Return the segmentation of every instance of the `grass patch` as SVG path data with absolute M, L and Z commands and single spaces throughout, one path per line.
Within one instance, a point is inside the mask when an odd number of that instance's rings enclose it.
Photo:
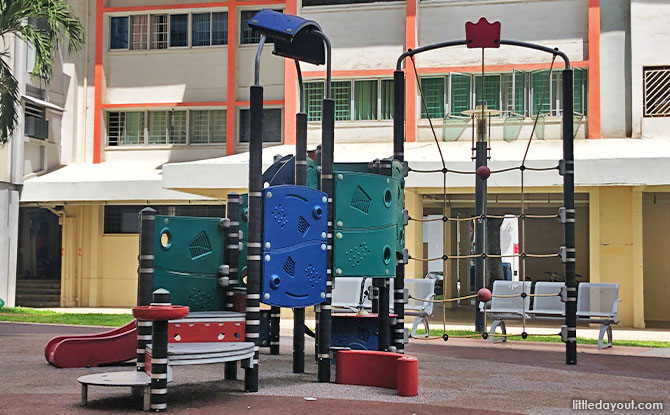
M 617 340 L 613 340 L 613 346 L 629 346 L 638 347 L 661 348 L 670 348 L 670 342 L 658 341 Z M 507 340 L 522 341 L 541 342 L 558 343 L 562 343 L 560 336 L 546 336 L 528 335 L 527 339 L 522 339 L 521 336 L 509 336 Z M 446 333 L 450 336 L 473 336 L 478 334 L 474 331 L 462 330 L 447 330 Z M 578 337 L 577 341 L 580 344 L 598 344 L 597 339 Z M 443 334 L 442 330 L 438 329 L 430 329 L 430 336 L 442 336 Z M 425 334 L 425 330 L 418 329 L 416 334 Z
M 65 313 L 21 307 L 4 307 L 0 309 L 0 321 L 44 323 L 76 325 L 104 326 L 115 327 L 121 326 L 129 322 L 135 318 L 129 314 L 111 314 L 91 313 L 85 314 Z

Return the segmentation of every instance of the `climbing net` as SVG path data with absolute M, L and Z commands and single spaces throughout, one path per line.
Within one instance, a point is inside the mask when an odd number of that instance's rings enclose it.
M 408 260 L 422 262 L 464 260 L 481 260 L 483 272 L 476 274 L 475 279 L 483 279 L 482 286 L 486 288 L 487 258 L 501 259 L 516 258 L 521 262 L 520 267 L 521 292 L 513 294 L 491 294 L 492 298 L 521 298 L 521 308 L 522 332 L 518 334 L 495 334 L 502 337 L 520 336 L 527 339 L 527 297 L 558 297 L 561 293 L 542 294 L 530 292 L 526 283 L 526 262 L 530 257 L 543 259 L 556 258 L 564 259 L 565 254 L 563 246 L 555 253 L 538 253 L 527 250 L 526 221 L 530 219 L 561 220 L 561 211 L 555 214 L 527 214 L 525 178 L 526 172 L 561 171 L 561 164 L 541 167 L 531 167 L 526 164 L 528 155 L 540 115 L 549 91 L 554 65 L 557 55 L 554 53 L 549 70 L 549 74 L 543 88 L 540 103 L 534 116 L 532 129 L 521 162 L 515 166 L 491 171 L 488 167 L 482 166 L 473 171 L 450 169 L 446 164 L 428 108 L 416 67 L 414 56 L 410 56 L 424 111 L 427 115 L 428 122 L 441 160 L 442 168 L 425 170 L 409 167 L 409 171 L 420 174 L 442 174 L 442 217 L 426 218 L 409 218 L 410 221 L 423 223 L 430 222 L 471 222 L 473 235 L 477 235 L 477 227 L 483 227 L 483 249 L 470 254 L 453 254 L 445 252 L 440 256 L 425 258 L 410 254 Z M 520 200 L 519 213 L 502 215 L 490 215 L 486 213 L 477 216 L 461 217 L 448 216 L 447 179 L 448 175 L 474 175 L 483 180 L 494 174 L 499 174 L 518 170 L 520 177 Z M 519 251 L 512 254 L 496 254 L 487 252 L 486 230 L 489 219 L 506 219 L 515 218 L 520 222 Z M 432 336 L 428 333 L 422 339 L 442 338 L 446 341 L 450 337 L 447 333 L 447 304 L 475 298 L 488 302 L 491 298 L 485 299 L 474 294 L 436 300 L 428 300 L 410 295 L 411 299 L 421 302 L 430 302 L 442 305 L 442 336 Z M 472 338 L 481 337 L 487 339 L 487 307 L 483 307 L 483 330 L 481 334 L 477 334 L 451 337 Z M 482 49 L 481 92 L 484 93 L 485 72 L 484 49 Z M 475 129 L 478 127 L 473 125 L 472 151 L 475 152 Z M 487 141 L 486 157 L 489 158 L 491 147 Z M 559 333 L 550 333 L 536 335 L 540 336 L 562 335 Z M 486 116 L 485 105 L 482 105 L 482 119 Z M 443 232 L 447 229 L 443 225 Z

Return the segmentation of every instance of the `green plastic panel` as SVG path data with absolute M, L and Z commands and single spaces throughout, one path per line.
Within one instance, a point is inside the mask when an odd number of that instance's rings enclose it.
M 318 165 L 312 158 L 308 157 L 307 158 L 306 174 L 307 180 L 307 187 L 315 189 L 319 189 L 318 170 Z
M 347 172 L 336 172 L 335 177 L 335 209 L 334 213 L 335 221 L 334 225 L 335 229 L 367 228 L 376 228 L 395 224 L 398 207 L 398 192 L 399 186 L 397 181 L 388 176 L 367 173 Z
M 187 305 L 194 311 L 222 310 L 224 305 L 224 292 L 218 285 L 217 270 L 224 262 L 225 230 L 219 227 L 219 219 L 213 218 L 178 217 L 157 215 L 155 228 L 154 271 L 154 289 L 163 288 L 170 291 L 172 304 Z
M 336 277 L 381 277 L 386 278 L 395 277 L 396 257 L 395 253 L 396 245 L 396 231 L 397 227 L 395 223 L 384 228 L 370 229 L 358 229 L 336 230 L 334 241 L 334 268 Z

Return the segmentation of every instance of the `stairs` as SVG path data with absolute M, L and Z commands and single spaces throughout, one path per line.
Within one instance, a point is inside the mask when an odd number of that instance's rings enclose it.
M 59 280 L 17 279 L 16 294 L 16 305 L 27 307 L 60 307 L 60 295 L 61 289 Z

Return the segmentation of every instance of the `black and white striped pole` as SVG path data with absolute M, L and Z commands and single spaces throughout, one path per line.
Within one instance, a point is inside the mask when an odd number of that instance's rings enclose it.
M 147 207 L 141 210 L 139 217 L 140 227 L 138 273 L 138 293 L 137 306 L 148 306 L 152 301 L 154 267 L 155 229 L 155 224 L 156 210 Z M 136 319 L 137 333 L 137 350 L 136 369 L 139 373 L 145 370 L 145 358 L 146 346 L 151 342 L 152 328 L 152 322 Z
M 398 256 L 398 260 L 396 268 L 396 276 L 394 280 L 393 300 L 394 304 L 394 312 L 396 315 L 396 324 L 393 330 L 393 345 L 397 353 L 404 353 L 405 332 L 404 319 L 405 291 L 404 287 L 405 267 L 406 257 L 403 250 Z M 404 131 L 405 125 L 404 121 L 405 115 L 405 75 L 402 70 L 398 69 L 394 71 L 394 119 L 393 123 L 394 145 L 394 159 L 404 163 Z M 404 191 L 404 187 L 401 187 L 401 191 Z
M 155 320 L 152 325 L 151 344 L 151 376 L 150 399 L 150 410 L 160 412 L 167 410 L 167 393 L 168 371 L 168 321 Z M 170 306 L 170 295 L 168 291 L 163 289 L 157 289 L 153 294 L 153 301 L 150 306 Z
M 234 311 L 234 287 L 238 284 L 239 272 L 239 228 L 240 208 L 241 202 L 240 195 L 236 193 L 229 193 L 227 196 L 227 204 L 228 230 L 226 244 L 226 260 L 228 267 L 228 287 L 226 288 L 225 309 L 229 311 Z M 226 362 L 224 368 L 224 378 L 227 380 L 237 380 L 237 362 Z
M 263 120 L 263 88 L 260 84 L 260 58 L 266 39 L 265 35 L 261 35 L 255 61 L 255 80 L 254 85 L 250 87 L 250 128 L 249 151 L 249 214 L 247 270 L 246 319 L 246 340 L 254 343 L 254 355 L 245 371 L 245 392 L 258 392 L 259 352 L 260 306 L 260 286 L 262 271 L 261 255 L 262 231 L 262 142 Z

